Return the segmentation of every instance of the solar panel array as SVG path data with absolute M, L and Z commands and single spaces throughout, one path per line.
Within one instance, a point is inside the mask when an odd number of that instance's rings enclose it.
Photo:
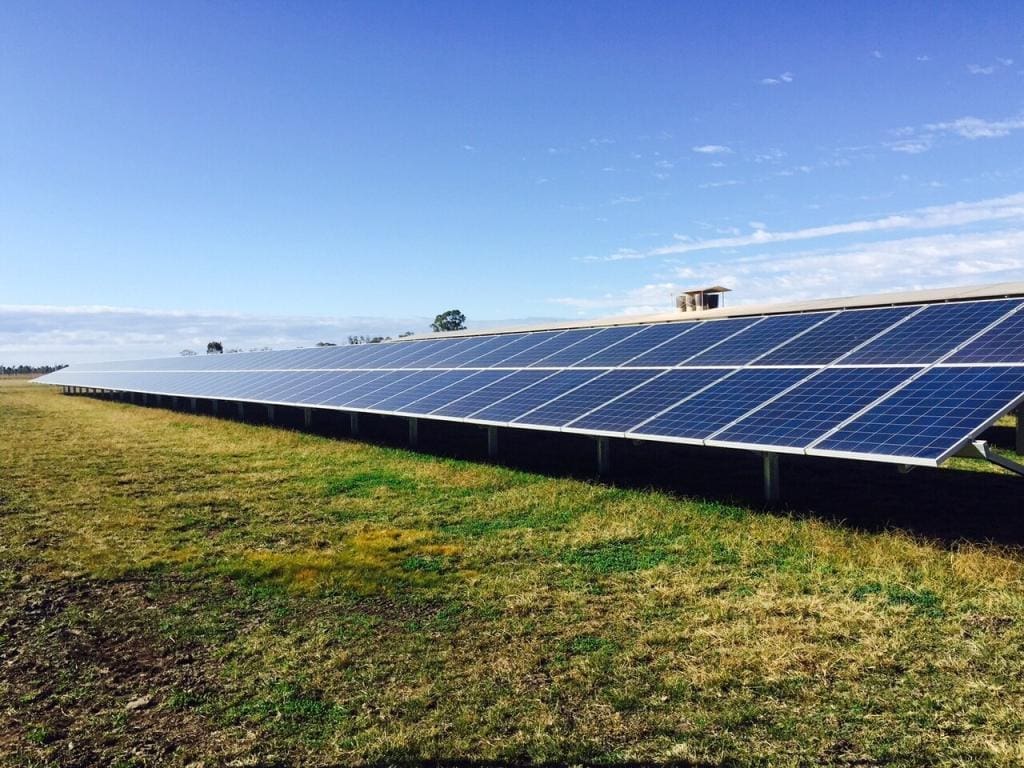
M 613 326 L 419 339 L 380 344 L 188 357 L 74 366 L 38 379 L 43 383 L 166 395 L 324 408 L 534 429 L 749 449 L 937 465 L 997 418 L 1024 400 L 1024 299 L 1016 298 Z

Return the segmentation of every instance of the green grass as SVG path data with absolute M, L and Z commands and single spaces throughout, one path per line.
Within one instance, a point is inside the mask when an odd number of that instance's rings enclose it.
M 772 514 L 737 503 L 610 486 L 196 416 L 60 395 L 46 388 L 4 380 L 0 395 L 0 765 L 380 764 L 420 760 L 682 763 L 744 765 L 1021 765 L 1024 759 L 1024 559 L 1019 549 L 967 541 L 940 544 L 893 527 L 873 532 L 807 515 Z M 893 488 L 951 487 L 976 473 L 954 470 L 887 480 L 873 490 L 886 509 L 909 505 Z M 984 500 L 1019 515 L 1017 485 Z M 988 471 L 976 462 L 957 462 L 959 468 Z

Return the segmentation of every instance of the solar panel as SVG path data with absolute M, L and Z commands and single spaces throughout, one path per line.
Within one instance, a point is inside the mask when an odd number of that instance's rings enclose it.
M 564 367 L 578 365 L 590 365 L 585 361 L 592 355 L 619 341 L 623 340 L 636 333 L 637 327 L 614 327 L 601 330 L 538 361 L 538 365 L 545 367 Z
M 718 369 L 694 369 L 690 370 L 671 370 L 661 373 L 635 389 L 625 391 L 616 398 L 610 398 L 608 403 L 568 423 L 566 427 L 578 430 L 617 434 L 622 434 L 675 403 L 727 375 L 730 371 Z
M 827 365 L 920 308 L 903 306 L 877 309 L 851 310 L 838 313 L 822 324 L 809 330 L 797 339 L 792 339 L 783 346 L 758 360 L 758 365 Z
M 909 319 L 843 359 L 843 364 L 918 364 L 933 363 L 1018 305 L 1020 301 L 981 301 L 930 305 Z
M 700 441 L 753 408 L 806 377 L 809 372 L 805 369 L 742 369 L 648 421 L 633 428 L 629 434 L 646 435 L 685 441 Z
M 520 352 L 501 361 L 500 366 L 505 367 L 527 367 L 537 365 L 542 365 L 541 361 L 548 356 L 565 348 L 594 334 L 594 329 L 566 331 L 550 338 L 540 344 Z
M 450 417 L 466 417 L 524 389 L 553 374 L 545 370 L 519 370 L 483 386 L 479 387 L 431 412 L 432 414 Z
M 943 459 L 994 419 L 1014 406 L 1024 395 L 1024 367 L 940 367 L 929 370 L 906 386 L 898 390 L 837 431 L 813 446 L 809 453 L 825 455 L 839 454 L 865 458 L 884 456 L 924 459 L 936 462 Z
M 512 335 L 510 343 L 467 360 L 464 364 L 468 367 L 478 367 L 482 368 L 504 366 L 507 360 L 520 353 L 538 346 L 561 335 L 564 331 L 540 331 L 542 332 L 517 334 Z
M 476 372 L 465 378 L 441 388 L 435 388 L 424 386 L 408 394 L 419 394 L 417 398 L 408 402 L 401 410 L 409 413 L 425 415 L 479 388 L 484 387 L 507 376 L 509 371 L 490 370 Z
M 1024 309 L 1003 320 L 996 326 L 983 334 L 948 359 L 949 362 L 977 363 L 1024 363 Z
M 747 445 L 804 448 L 833 428 L 913 375 L 917 369 L 868 367 L 826 369 L 773 401 L 711 436 L 707 445 Z
M 519 416 L 553 399 L 599 374 L 589 370 L 569 370 L 558 372 L 543 379 L 532 385 L 471 415 L 472 420 L 500 423 L 512 422 Z
M 442 391 L 479 373 L 467 370 L 454 370 L 437 373 L 428 380 L 405 389 L 373 403 L 372 410 L 386 412 L 390 411 L 397 412 L 402 411 L 411 404 L 431 394 Z
M 697 321 L 682 323 L 666 323 L 643 327 L 640 332 L 607 347 L 585 359 L 586 366 L 619 366 L 636 357 L 655 348 L 684 333 L 691 331 L 700 325 Z
M 832 313 L 809 313 L 796 315 L 768 317 L 746 330 L 687 360 L 687 365 L 743 365 L 772 350 L 832 316 Z
M 688 332 L 675 337 L 626 363 L 630 367 L 657 366 L 676 366 L 701 352 L 758 322 L 762 318 L 740 318 L 727 320 L 704 321 Z
M 519 417 L 515 421 L 519 423 L 535 425 L 560 426 L 568 423 L 603 404 L 618 394 L 641 384 L 657 375 L 653 370 L 616 370 L 597 377 L 558 397 L 544 405 Z

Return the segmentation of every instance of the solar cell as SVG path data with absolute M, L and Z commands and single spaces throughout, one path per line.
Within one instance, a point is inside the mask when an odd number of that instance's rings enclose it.
M 614 370 L 589 381 L 544 405 L 517 418 L 516 423 L 559 427 L 600 406 L 619 394 L 641 384 L 657 375 L 657 372 L 649 370 Z
M 621 434 L 688 396 L 728 374 L 728 370 L 716 369 L 692 369 L 688 370 L 671 370 L 660 373 L 635 390 L 626 392 L 590 413 L 568 423 L 565 428 Z
M 316 400 L 318 404 L 338 407 L 368 391 L 372 391 L 397 378 L 408 375 L 408 371 L 374 371 L 345 382 L 340 386 L 334 387 L 330 393 L 325 393 Z
M 838 313 L 827 321 L 758 360 L 758 365 L 827 365 L 920 308 L 915 306 L 903 306 L 861 310 L 849 310 Z
M 1004 300 L 939 304 L 930 305 L 903 323 L 897 326 L 842 360 L 842 364 L 922 364 L 935 362 L 1019 304 L 1021 302 Z
M 912 376 L 919 369 L 870 367 L 825 369 L 819 374 L 712 436 L 708 444 L 741 444 L 765 446 L 806 447 L 834 427 Z
M 450 368 L 459 367 L 468 361 L 508 344 L 510 340 L 507 336 L 487 336 L 475 338 L 476 343 L 463 346 L 456 351 L 437 359 L 430 363 L 430 367 L 439 367 Z
M 1010 409 L 1024 394 L 1024 367 L 952 367 L 940 366 L 926 372 L 908 385 L 892 394 L 834 433 L 813 446 L 809 453 L 872 455 L 923 459 L 932 462 L 944 459 L 996 417 Z
M 665 323 L 642 327 L 641 332 L 606 347 L 580 362 L 589 367 L 618 366 L 682 334 L 697 328 L 700 324 L 694 321 L 685 323 L 681 322 Z
M 549 401 L 571 389 L 595 377 L 598 373 L 588 370 L 565 370 L 544 378 L 532 385 L 471 415 L 471 419 L 499 423 L 509 423 L 519 416 Z
M 742 369 L 648 421 L 632 429 L 630 434 L 666 437 L 686 441 L 700 441 L 761 403 L 776 395 L 807 376 L 809 372 L 805 369 Z
M 796 315 L 770 316 L 746 330 L 689 359 L 686 365 L 745 365 L 817 324 L 831 317 L 832 313 L 809 313 Z
M 997 326 L 986 332 L 949 358 L 947 362 L 980 363 L 1024 363 L 1024 310 L 1021 310 L 1000 322 Z
M 520 370 L 468 393 L 431 412 L 433 414 L 451 417 L 466 417 L 551 375 L 552 371 L 540 370 Z
M 624 364 L 627 367 L 658 366 L 675 366 L 702 352 L 712 346 L 757 323 L 762 318 L 739 318 L 727 320 L 702 321 L 691 331 L 680 335 Z

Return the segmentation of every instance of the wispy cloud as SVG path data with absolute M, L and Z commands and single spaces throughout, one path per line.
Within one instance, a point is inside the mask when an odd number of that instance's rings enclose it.
M 996 65 L 988 65 L 984 66 L 976 64 L 967 64 L 967 70 L 970 74 L 977 75 L 992 75 L 996 70 Z
M 926 125 L 926 128 L 931 131 L 952 133 L 968 139 L 993 138 L 1004 137 L 1016 130 L 1024 129 L 1024 116 L 1015 117 L 999 120 L 986 120 L 974 117 L 964 117 L 951 121 Z
M 724 145 L 712 144 L 706 144 L 692 147 L 693 152 L 704 154 L 730 154 L 734 151 L 729 147 Z
M 1018 130 L 1024 129 L 1024 114 L 1001 119 L 991 120 L 970 116 L 966 116 L 946 121 L 927 124 L 919 128 L 911 127 L 903 127 L 890 132 L 897 139 L 884 143 L 886 147 L 892 151 L 910 154 L 919 154 L 930 150 L 945 137 L 957 137 L 971 140 L 997 138 L 1005 137 Z
M 552 298 L 550 303 L 575 309 L 579 314 L 631 314 L 672 311 L 675 294 L 698 285 L 723 284 L 735 289 L 729 301 L 741 304 L 801 300 L 957 285 L 991 283 L 1019 279 L 1024 268 L 1024 229 L 980 233 L 945 233 L 850 245 L 832 249 L 818 249 L 769 254 L 756 253 L 677 267 L 659 277 L 659 281 L 594 296 Z
M 883 53 L 879 50 L 876 49 L 871 52 L 871 56 L 876 59 L 883 59 L 884 57 Z
M 792 82 L 794 78 L 793 74 L 787 71 L 776 76 L 762 78 L 760 82 L 762 85 L 773 86 Z
M 841 236 L 903 230 L 939 229 L 988 222 L 1024 221 L 1024 192 L 1011 195 L 972 202 L 961 202 L 925 207 L 887 216 L 792 230 L 772 231 L 764 227 L 747 234 L 701 240 L 686 236 L 676 236 L 682 241 L 649 250 L 643 255 L 657 257 L 724 249 L 736 249 L 799 241 L 806 241 Z M 617 261 L 623 258 L 615 253 L 608 256 L 586 259 L 592 261 Z

